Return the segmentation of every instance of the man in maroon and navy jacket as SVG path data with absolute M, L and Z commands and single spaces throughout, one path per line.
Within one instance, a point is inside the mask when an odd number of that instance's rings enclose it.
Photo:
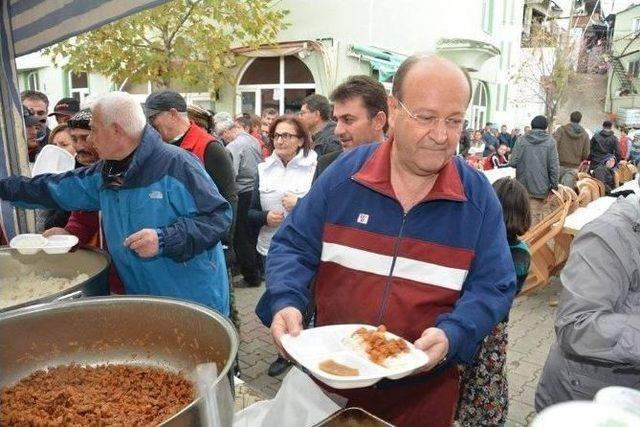
M 270 327 L 275 344 L 284 355 L 279 339 L 286 333 L 298 335 L 302 327 L 302 314 L 311 299 L 310 283 L 314 282 L 316 326 L 357 323 L 374 325 L 385 324 L 390 331 L 412 342 L 428 356 L 429 361 L 419 373 L 396 381 L 384 380 L 371 387 L 348 390 L 328 390 L 346 398 L 349 406 L 359 406 L 398 426 L 451 427 L 458 398 L 458 373 L 456 363 L 471 363 L 479 343 L 508 312 L 515 293 L 515 273 L 506 237 L 501 206 L 486 177 L 466 165 L 455 153 L 471 93 L 471 84 L 467 74 L 454 63 L 436 56 L 415 56 L 408 59 L 397 69 L 389 102 L 389 121 L 392 138 L 386 142 L 362 145 L 342 155 L 320 177 L 283 223 L 273 239 L 267 259 L 266 291 L 255 310 L 261 320 Z

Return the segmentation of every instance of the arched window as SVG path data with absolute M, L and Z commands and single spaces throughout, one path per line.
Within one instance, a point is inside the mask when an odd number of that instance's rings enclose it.
M 276 57 L 262 57 L 251 60 L 241 74 L 237 89 L 236 113 L 250 113 L 260 115 L 265 108 L 274 108 L 279 114 L 292 113 L 297 113 L 300 109 L 303 100 L 306 96 L 315 93 L 315 83 L 311 71 L 296 55 Z
M 471 112 L 471 123 L 474 130 L 482 129 L 485 126 L 487 118 L 488 96 L 488 89 L 486 83 L 481 81 L 476 84 L 472 101 Z
M 27 76 L 27 86 L 29 90 L 40 90 L 39 81 L 39 76 L 37 71 L 32 71 L 34 72 L 30 72 Z

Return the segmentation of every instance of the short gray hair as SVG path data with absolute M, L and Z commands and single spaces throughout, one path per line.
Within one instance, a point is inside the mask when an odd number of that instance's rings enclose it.
M 128 136 L 136 139 L 141 137 L 146 123 L 146 118 L 141 105 L 133 96 L 125 92 L 114 91 L 106 94 L 97 99 L 92 108 L 93 112 L 100 111 L 103 125 L 107 126 L 113 123 L 119 124 Z
M 223 132 L 233 128 L 236 127 L 236 123 L 231 119 L 223 119 L 215 124 L 215 129 L 216 133 L 220 136 Z

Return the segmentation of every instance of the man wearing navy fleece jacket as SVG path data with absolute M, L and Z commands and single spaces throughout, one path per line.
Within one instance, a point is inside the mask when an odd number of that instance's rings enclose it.
M 420 373 L 395 381 L 384 381 L 372 387 L 349 390 L 329 390 L 348 398 L 348 406 L 360 406 L 398 426 L 451 426 L 458 397 L 458 371 L 454 362 L 471 363 L 479 343 L 508 312 L 515 292 L 515 274 L 506 237 L 501 207 L 487 179 L 454 156 L 471 93 L 469 76 L 451 61 L 435 56 L 412 56 L 397 70 L 389 102 L 391 137 L 386 143 L 361 146 L 341 156 L 321 176 L 274 236 L 267 260 L 267 289 L 255 310 L 262 321 L 271 327 L 273 339 L 281 353 L 280 338 L 285 332 L 296 336 L 302 328 L 302 312 L 310 302 L 310 285 L 313 280 L 317 326 L 348 323 L 385 324 L 390 331 L 411 341 L 428 355 L 429 362 Z

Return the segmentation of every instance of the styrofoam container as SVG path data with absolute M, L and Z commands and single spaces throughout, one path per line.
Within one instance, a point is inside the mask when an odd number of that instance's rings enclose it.
M 41 174 L 50 173 L 56 174 L 70 171 L 75 168 L 75 157 L 67 151 L 54 145 L 49 144 L 44 146 L 38 155 L 33 166 L 32 173 L 32 177 L 34 177 Z
M 384 378 L 398 379 L 411 374 L 421 367 L 428 363 L 428 356 L 422 351 L 415 348 L 412 343 L 407 342 L 410 351 L 397 356 L 393 362 L 392 367 L 386 367 L 373 363 L 364 355 L 350 347 L 347 341 L 357 329 L 364 327 L 368 329 L 377 329 L 373 326 L 361 324 L 345 324 L 313 328 L 304 330 L 296 337 L 287 334 L 282 337 L 281 342 L 286 352 L 298 363 L 304 367 L 315 377 L 329 386 L 338 389 L 349 389 L 367 387 L 372 385 Z M 359 376 L 338 376 L 330 374 L 319 369 L 319 363 L 330 358 L 336 362 L 359 370 Z M 401 338 L 387 331 L 387 338 Z
M 631 413 L 632 413 L 640 418 L 640 391 L 632 388 L 617 386 L 610 386 L 602 389 L 597 392 L 594 398 L 595 403 L 613 406 Z
M 10 242 L 10 247 L 17 250 L 21 254 L 29 255 L 38 253 L 48 242 L 46 238 L 39 234 L 22 234 L 14 237 Z
M 73 235 L 53 235 L 47 238 L 47 242 L 43 249 L 47 254 L 63 254 L 69 252 L 71 248 L 78 244 L 79 241 L 77 237 Z
M 608 405 L 604 405 L 589 401 L 571 401 L 553 405 L 540 412 L 533 420 L 531 427 L 552 427 L 565 426 L 598 427 L 610 426 L 621 427 L 636 427 L 640 426 L 640 418 L 628 412 Z

